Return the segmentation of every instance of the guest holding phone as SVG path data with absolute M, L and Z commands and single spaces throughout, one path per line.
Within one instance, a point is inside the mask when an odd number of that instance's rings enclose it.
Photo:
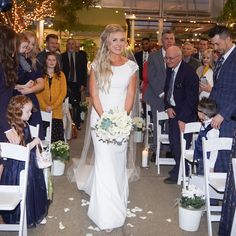
M 212 49 L 208 49 L 203 52 L 202 61 L 203 66 L 198 67 L 197 71 L 196 71 L 198 75 L 200 80 L 199 87 L 199 100 L 203 97 L 209 97 L 209 95 L 212 89 L 213 85 L 213 68 L 214 66 L 213 53 Z

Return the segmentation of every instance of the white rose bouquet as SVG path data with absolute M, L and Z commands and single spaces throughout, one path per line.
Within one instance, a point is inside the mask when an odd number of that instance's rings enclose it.
M 145 125 L 145 124 L 144 120 L 140 117 L 134 117 L 133 120 L 134 129 L 137 131 L 144 131 Z
M 128 116 L 126 111 L 120 111 L 117 109 L 113 109 L 108 112 L 104 112 L 101 117 L 97 122 L 94 129 L 97 136 L 102 142 L 115 144 L 120 145 L 128 141 L 131 130 L 133 125 L 131 116 Z

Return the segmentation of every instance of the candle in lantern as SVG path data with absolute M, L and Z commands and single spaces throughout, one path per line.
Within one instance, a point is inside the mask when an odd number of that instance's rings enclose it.
M 142 167 L 148 167 L 148 150 L 146 147 L 142 152 Z

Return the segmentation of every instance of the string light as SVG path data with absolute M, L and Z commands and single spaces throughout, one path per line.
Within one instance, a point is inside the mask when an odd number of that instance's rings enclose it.
M 34 0 L 30 0 L 22 1 L 13 0 L 13 5 L 11 10 L 5 14 L 4 13 L 0 13 L 0 19 L 2 19 L 5 23 L 9 23 L 9 19 L 12 26 L 12 28 L 17 32 L 21 32 L 25 30 L 30 25 L 35 21 L 39 21 L 45 18 L 46 17 L 53 17 L 55 16 L 55 12 L 53 9 L 54 0 L 46 0 L 38 2 Z

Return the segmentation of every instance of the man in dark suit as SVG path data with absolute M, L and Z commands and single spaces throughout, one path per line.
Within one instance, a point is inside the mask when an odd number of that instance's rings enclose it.
M 77 129 L 80 129 L 81 117 L 80 119 L 81 108 L 80 110 L 81 93 L 84 89 L 86 87 L 87 73 L 87 59 L 85 55 L 84 57 L 84 53 L 79 52 L 75 52 L 75 40 L 73 39 L 68 39 L 67 42 L 67 51 L 63 53 L 62 54 L 62 60 L 63 68 L 62 68 L 67 80 L 67 85 L 68 91 L 69 101 L 72 106 L 72 118 L 77 127 Z
M 142 41 L 142 50 L 134 54 L 136 60 L 139 67 L 139 75 L 140 83 L 143 79 L 143 65 L 148 59 L 150 48 L 150 42 L 149 38 L 143 38 Z
M 144 101 L 151 106 L 151 109 L 154 127 L 153 142 L 150 147 L 151 151 L 153 152 L 152 156 L 151 161 L 155 162 L 156 153 L 157 131 L 157 119 L 156 114 L 157 110 L 160 112 L 164 110 L 164 88 L 166 76 L 166 66 L 164 60 L 165 55 L 167 48 L 175 44 L 175 34 L 171 31 L 164 31 L 162 35 L 162 47 L 157 51 L 150 53 L 148 60 L 148 86 L 146 91 L 144 95 Z
M 61 56 L 59 50 L 58 36 L 54 34 L 48 34 L 46 37 L 46 48 L 37 55 L 37 59 L 39 60 L 41 66 L 43 67 L 45 63 L 46 57 L 46 53 L 48 52 L 52 52 L 56 53 L 59 64 L 60 69 L 62 69 L 62 61 Z
M 218 128 L 220 132 L 220 137 L 232 137 L 236 127 L 236 123 L 234 115 L 236 112 L 236 53 L 235 43 L 234 45 L 232 41 L 231 32 L 224 26 L 216 26 L 210 30 L 208 36 L 209 36 L 214 49 L 220 53 L 220 57 L 216 64 L 213 75 L 214 83 L 213 89 L 210 94 L 210 98 L 216 101 L 217 107 L 219 112 L 212 120 L 211 124 L 214 128 Z M 228 164 L 230 159 L 230 151 L 223 151 L 219 152 L 215 166 L 215 172 L 227 172 L 228 168 Z
M 169 172 L 170 176 L 163 181 L 167 184 L 173 184 L 177 183 L 181 152 L 180 141 L 180 130 L 184 132 L 185 123 L 196 121 L 197 117 L 198 94 L 199 90 L 199 79 L 195 71 L 186 63 L 182 59 L 182 53 L 179 47 L 175 46 L 172 46 L 167 49 L 165 58 L 167 66 L 167 74 L 165 86 L 164 90 L 165 94 L 164 98 L 165 108 L 167 111 L 169 118 L 169 137 L 171 153 L 174 158 L 176 163 L 173 169 Z M 191 142 L 191 137 L 189 134 L 186 138 L 187 145 L 189 146 Z M 185 171 L 188 173 L 188 170 Z M 188 167 L 186 164 L 186 168 Z
M 202 39 L 201 37 L 198 45 L 198 52 L 193 55 L 193 57 L 197 59 L 197 60 L 201 62 L 202 60 L 202 56 L 204 51 L 208 49 L 208 39 L 202 37 Z

